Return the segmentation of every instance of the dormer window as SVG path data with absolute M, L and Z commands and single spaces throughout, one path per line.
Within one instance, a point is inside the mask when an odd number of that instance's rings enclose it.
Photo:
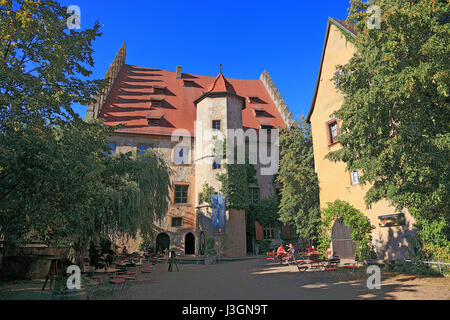
M 156 94 L 164 94 L 165 92 L 166 87 L 162 86 L 153 86 L 153 93 Z
M 148 125 L 152 127 L 160 127 L 161 125 L 161 119 L 163 118 L 164 114 L 164 110 L 158 109 L 152 109 L 148 111 L 147 119 L 148 121 Z
M 158 108 L 162 107 L 164 99 L 160 99 L 152 98 L 150 101 L 150 107 L 153 108 Z
M 196 85 L 196 83 L 194 81 L 190 80 L 183 80 L 184 86 L 185 87 L 195 87 Z
M 252 104 L 256 104 L 261 103 L 261 99 L 255 96 L 250 96 L 252 97 L 248 97 L 249 103 Z
M 160 119 L 148 119 L 148 125 L 151 127 L 160 127 Z
M 254 113 L 255 111 L 255 116 L 258 117 L 264 117 L 266 116 L 266 112 L 263 110 L 255 110 Z

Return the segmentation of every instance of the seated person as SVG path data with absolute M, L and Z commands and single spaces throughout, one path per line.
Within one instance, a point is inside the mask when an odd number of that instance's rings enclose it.
M 295 248 L 292 243 L 289 244 L 288 255 L 290 256 L 294 256 L 295 254 Z
M 277 252 L 277 258 L 282 258 L 285 254 L 286 252 L 284 246 L 282 244 L 278 247 Z

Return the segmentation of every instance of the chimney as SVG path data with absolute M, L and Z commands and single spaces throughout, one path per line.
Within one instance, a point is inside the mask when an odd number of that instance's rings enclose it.
M 176 77 L 177 79 L 181 79 L 182 77 L 182 66 L 177 66 L 176 69 Z

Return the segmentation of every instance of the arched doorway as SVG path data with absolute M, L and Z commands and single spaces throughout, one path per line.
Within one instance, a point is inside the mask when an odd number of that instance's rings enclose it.
M 343 218 L 338 218 L 335 222 L 332 229 L 332 248 L 334 253 L 339 256 L 340 259 L 354 259 L 355 255 L 355 247 L 354 243 L 351 239 L 351 235 L 352 227 L 344 224 Z
M 160 233 L 156 238 L 156 249 L 158 252 L 162 252 L 169 249 L 170 241 L 170 239 L 168 235 L 164 233 Z
M 195 254 L 195 236 L 191 233 L 187 233 L 185 237 L 185 254 Z

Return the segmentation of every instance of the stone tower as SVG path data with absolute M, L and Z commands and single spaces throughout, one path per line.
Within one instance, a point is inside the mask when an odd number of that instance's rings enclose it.
M 226 136 L 228 129 L 242 129 L 242 111 L 245 107 L 245 98 L 237 95 L 233 87 L 227 79 L 220 72 L 207 91 L 194 101 L 196 108 L 196 130 L 195 134 L 196 140 L 196 150 L 194 159 L 195 163 L 196 181 L 196 187 L 197 195 L 201 192 L 203 184 L 207 183 L 212 186 L 217 190 L 220 190 L 220 185 L 216 178 L 217 173 L 220 173 L 222 169 L 214 169 L 213 165 L 215 152 L 215 145 Z
M 216 177 L 218 173 L 222 173 L 224 162 L 216 161 L 217 147 L 222 145 L 221 141 L 227 137 L 227 129 L 242 129 L 242 110 L 246 107 L 245 98 L 238 95 L 229 81 L 220 72 L 209 88 L 198 98 L 193 102 L 196 106 L 195 147 L 196 148 L 194 157 L 197 206 L 201 205 L 199 201 L 203 186 L 206 182 L 217 191 L 222 187 Z M 213 237 L 217 243 L 225 239 L 219 246 L 223 247 L 222 254 L 229 256 L 246 256 L 246 239 L 245 212 L 231 209 L 226 211 L 226 225 L 224 234 L 220 235 L 210 226 L 211 208 L 205 207 L 199 207 L 198 211 L 199 225 L 209 238 Z

